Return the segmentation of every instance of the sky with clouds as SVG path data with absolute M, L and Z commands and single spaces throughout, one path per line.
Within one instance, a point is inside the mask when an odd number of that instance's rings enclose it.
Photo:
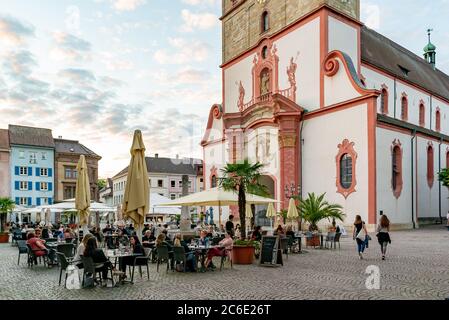
M 199 145 L 211 105 L 221 101 L 221 30 L 219 20 L 222 0 L 13 0 L 0 0 L 0 128 L 7 128 L 8 123 L 51 128 L 54 136 L 78 140 L 103 157 L 100 163 L 100 177 L 112 176 L 128 164 L 133 130 L 142 129 L 147 149 L 147 155 L 157 153 L 161 156 L 201 157 L 202 151 Z M 449 74 L 449 31 L 449 21 L 446 14 L 449 10 L 449 0 L 438 0 L 430 2 L 423 0 L 361 0 L 363 22 L 419 55 L 426 42 L 426 28 L 434 28 L 432 42 L 438 46 L 438 68 Z

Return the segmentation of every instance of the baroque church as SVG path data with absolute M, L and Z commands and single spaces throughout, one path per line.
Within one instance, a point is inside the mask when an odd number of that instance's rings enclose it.
M 417 228 L 420 224 L 439 221 L 449 210 L 449 191 L 438 182 L 438 171 L 449 166 L 449 77 L 438 69 L 436 63 L 436 47 L 429 41 L 421 57 L 365 26 L 360 20 L 360 0 L 223 0 L 221 21 L 223 33 L 222 102 L 211 106 L 206 130 L 201 144 L 203 148 L 205 189 L 214 187 L 226 163 L 239 161 L 247 158 L 254 163 L 258 161 L 264 164 L 261 182 L 267 186 L 272 196 L 279 201 L 277 210 L 286 209 L 291 194 L 301 194 L 304 199 L 308 193 L 325 194 L 328 201 L 342 205 L 346 216 L 344 226 L 352 225 L 356 215 L 360 215 L 372 231 L 382 214 L 387 214 L 395 228 Z M 256 207 L 256 224 L 267 225 L 264 207 Z

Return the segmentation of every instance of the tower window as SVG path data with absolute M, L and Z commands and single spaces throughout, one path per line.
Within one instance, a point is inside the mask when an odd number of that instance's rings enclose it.
M 262 50 L 262 55 L 263 59 L 267 59 L 266 58 L 268 54 L 268 47 L 266 46 L 264 46 Z
M 269 13 L 266 11 L 265 10 L 262 14 L 261 19 L 261 31 L 262 33 L 268 31 L 269 27 Z

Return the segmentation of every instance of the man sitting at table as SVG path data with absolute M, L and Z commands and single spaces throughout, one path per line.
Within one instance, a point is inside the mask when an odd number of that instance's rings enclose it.
M 215 269 L 215 267 L 212 262 L 213 257 L 217 256 L 221 257 L 227 254 L 232 250 L 233 242 L 232 236 L 231 232 L 227 231 L 224 239 L 219 242 L 219 244 L 220 248 L 217 247 L 209 249 L 207 255 L 207 260 L 205 266 L 207 268 L 211 267 L 209 268 Z
M 150 230 L 147 230 L 145 233 L 145 234 L 142 239 L 142 243 L 143 247 L 148 248 L 154 247 L 154 244 L 152 245 L 151 246 L 150 242 L 154 242 L 156 239 L 153 234 L 152 234 Z

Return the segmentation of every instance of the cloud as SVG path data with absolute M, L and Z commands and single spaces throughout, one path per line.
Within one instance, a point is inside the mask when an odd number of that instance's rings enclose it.
M 56 60 L 61 61 L 61 60 L 76 61 L 90 60 L 91 45 L 89 42 L 71 34 L 63 32 L 54 32 L 53 37 L 55 45 L 51 52 L 51 57 Z
M 154 53 L 154 57 L 157 62 L 161 64 L 183 64 L 193 62 L 202 62 L 206 60 L 209 56 L 211 49 L 210 45 L 203 42 L 197 40 L 193 40 L 189 41 L 187 39 L 179 38 L 169 38 L 169 42 L 170 46 L 174 49 L 173 52 L 171 50 L 163 49 L 158 50 Z
M 205 30 L 213 28 L 218 26 L 219 22 L 218 18 L 215 14 L 209 13 L 197 13 L 199 14 L 192 13 L 188 10 L 184 9 L 181 13 L 184 24 L 181 26 L 180 31 L 185 32 L 192 32 L 198 29 Z
M 34 37 L 34 28 L 33 26 L 20 21 L 15 18 L 8 16 L 0 15 L 0 39 L 4 44 L 11 45 L 22 45 L 27 37 Z
M 380 9 L 379 5 L 377 5 L 369 3 L 363 3 L 361 7 L 361 11 L 362 21 L 364 21 L 367 26 L 372 29 L 379 30 L 380 28 Z
M 80 11 L 78 7 L 73 5 L 68 7 L 67 6 L 66 13 L 65 25 L 68 31 L 73 33 L 80 34 Z
M 118 11 L 132 11 L 136 9 L 137 7 L 142 5 L 146 3 L 146 1 L 144 0 L 114 0 L 113 5 L 114 8 Z
M 98 54 L 101 58 L 101 62 L 105 65 L 108 70 L 113 71 L 126 70 L 130 70 L 134 68 L 134 64 L 132 61 L 126 60 L 125 60 L 110 52 L 102 52 Z
M 37 66 L 37 62 L 36 62 L 35 58 L 31 52 L 27 50 L 19 50 L 17 51 L 10 51 L 3 55 L 2 54 L 3 66 L 4 72 L 12 78 L 17 79 L 24 76 L 30 75 L 33 67 Z
M 183 3 L 194 6 L 201 6 L 210 5 L 208 6 L 218 5 L 220 2 L 220 0 L 182 0 Z
M 71 81 L 72 82 L 80 83 L 89 82 L 95 81 L 96 79 L 94 75 L 91 71 L 84 69 L 78 69 L 68 68 L 70 69 L 66 69 L 59 72 L 58 75 L 67 79 Z

